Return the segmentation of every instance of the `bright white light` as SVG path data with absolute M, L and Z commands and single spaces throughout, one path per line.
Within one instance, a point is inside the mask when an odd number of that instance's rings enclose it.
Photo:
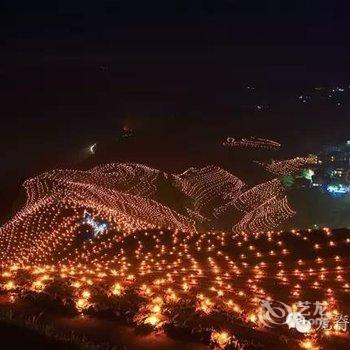
M 107 223 L 95 220 L 91 214 L 85 210 L 83 215 L 84 219 L 84 221 L 82 221 L 90 226 L 91 226 L 94 232 L 93 234 L 95 238 L 97 237 L 105 231 L 108 229 Z
M 343 184 L 339 184 L 337 185 L 328 185 L 327 187 L 327 191 L 332 194 L 345 194 L 350 192 L 350 188 L 349 186 L 341 185 Z
M 95 154 L 95 149 L 97 145 L 97 143 L 95 143 L 89 147 L 89 151 L 91 154 Z

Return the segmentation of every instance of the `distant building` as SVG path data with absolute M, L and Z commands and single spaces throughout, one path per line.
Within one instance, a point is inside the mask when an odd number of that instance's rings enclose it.
M 344 194 L 350 192 L 350 140 L 338 145 L 327 145 L 318 155 L 318 160 L 319 166 L 316 173 L 315 179 L 315 183 L 320 185 L 331 194 Z

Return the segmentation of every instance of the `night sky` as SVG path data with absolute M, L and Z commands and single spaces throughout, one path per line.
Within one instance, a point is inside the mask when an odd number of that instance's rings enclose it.
M 1 98 L 0 109 L 2 132 L 1 139 L 0 208 L 3 212 L 13 200 L 14 190 L 23 180 L 44 170 L 59 167 L 84 167 L 102 161 L 139 161 L 170 171 L 177 171 L 190 165 L 228 162 L 227 154 L 221 154 L 220 141 L 227 136 L 241 137 L 252 136 L 273 138 L 285 144 L 286 153 L 317 151 L 322 144 L 350 138 L 350 78 L 349 9 L 331 1 L 203 1 L 83 1 L 48 1 L 39 5 L 28 2 L 13 2 L 1 9 L 1 58 L 0 74 Z M 87 160 L 86 148 L 97 141 L 98 151 L 95 158 Z M 122 127 L 133 128 L 135 136 L 127 140 L 120 137 Z M 339 86 L 347 90 L 328 98 L 328 90 Z M 305 103 L 301 103 L 297 96 L 304 95 L 312 97 Z M 314 87 L 324 87 L 320 93 Z

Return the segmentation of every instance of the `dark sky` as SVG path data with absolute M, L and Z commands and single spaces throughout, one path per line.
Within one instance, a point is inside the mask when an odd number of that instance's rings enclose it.
M 350 136 L 349 91 L 340 96 L 341 106 L 336 105 L 336 100 L 327 100 L 328 88 L 350 85 L 349 7 L 334 1 L 206 1 L 202 0 L 166 1 L 78 1 L 48 1 L 37 4 L 30 1 L 13 1 L 1 9 L 0 107 L 1 125 L 0 157 L 1 161 L 0 193 L 3 197 L 26 178 L 46 169 L 64 166 L 80 167 L 85 147 L 98 141 L 102 160 L 138 160 L 169 169 L 178 169 L 198 160 L 204 163 L 216 162 L 219 156 L 218 140 L 226 136 L 258 136 L 276 138 L 295 151 L 308 152 L 325 142 L 331 142 Z M 126 125 L 133 128 L 136 136 L 131 147 L 118 144 L 119 130 Z M 326 91 L 305 105 L 298 102 L 299 94 L 314 94 L 314 87 L 325 86 Z M 257 111 L 256 105 L 264 105 L 263 111 Z M 247 86 L 255 86 L 254 92 L 247 91 Z

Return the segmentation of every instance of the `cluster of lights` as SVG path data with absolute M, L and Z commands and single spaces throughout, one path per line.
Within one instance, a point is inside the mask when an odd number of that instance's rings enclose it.
M 0 229 L 1 288 L 10 294 L 25 290 L 40 293 L 56 280 L 63 280 L 73 291 L 76 309 L 83 312 L 96 304 L 95 295 L 97 286 L 108 298 L 122 300 L 128 296 L 127 290 L 132 290 L 142 298 L 143 304 L 134 311 L 134 322 L 159 330 L 167 323 L 172 322 L 172 310 L 180 310 L 184 303 L 190 304 L 198 320 L 213 318 L 211 329 L 218 329 L 214 314 L 221 312 L 231 315 L 232 324 L 228 323 L 226 331 L 213 331 L 211 341 L 219 347 L 224 348 L 237 341 L 234 330 L 237 323 L 253 329 L 263 327 L 258 317 L 261 300 L 281 300 L 291 306 L 301 300 L 323 300 L 331 326 L 323 335 L 328 336 L 341 333 L 333 321 L 350 290 L 346 256 L 342 253 L 350 243 L 349 231 L 337 234 L 327 228 L 320 231 L 305 231 L 277 232 L 268 230 L 295 213 L 289 207 L 279 180 L 275 179 L 246 190 L 242 181 L 219 168 L 209 167 L 174 176 L 177 187 L 195 200 L 198 215 L 222 194 L 227 202 L 244 213 L 243 218 L 234 227 L 234 236 L 223 232 L 199 232 L 193 228 L 190 220 L 151 198 L 156 192 L 157 171 L 140 165 L 110 164 L 87 171 L 59 170 L 44 174 L 25 183 L 28 194 L 27 205 Z M 77 245 L 77 233 L 81 227 L 84 210 L 88 210 L 90 225 L 94 216 L 109 222 L 108 227 L 93 240 L 86 240 Z M 317 340 L 309 338 L 299 344 L 302 348 L 317 349 Z M 24 271 L 30 276 L 24 283 L 20 276 Z
M 318 162 L 316 157 L 312 156 L 307 156 L 309 157 L 298 157 L 291 159 L 284 160 L 278 161 L 273 161 L 269 164 L 265 165 L 266 170 L 274 174 L 279 176 L 284 175 L 291 175 L 295 174 L 299 172 L 304 168 L 311 165 L 316 165 Z
M 337 195 L 341 195 L 346 194 L 350 192 L 350 187 L 349 185 L 337 184 L 329 184 L 327 187 L 327 191 L 331 194 Z
M 241 219 L 239 223 L 234 226 L 232 230 L 236 233 L 245 232 L 260 232 L 268 229 L 269 228 L 273 228 L 278 226 L 289 218 L 295 215 L 295 211 L 291 209 L 288 203 L 287 197 L 283 196 L 282 198 L 277 197 L 273 197 L 269 199 L 255 209 L 249 212 Z
M 350 245 L 350 232 L 346 230 L 337 234 L 326 228 L 321 231 L 312 231 L 270 232 L 230 236 L 223 232 L 210 232 L 202 233 L 152 229 L 139 231 L 116 240 L 112 230 L 105 233 L 82 251 L 72 249 L 64 258 L 56 257 L 55 263 L 42 265 L 18 262 L 3 267 L 0 278 L 2 289 L 10 293 L 25 289 L 38 293 L 43 292 L 54 279 L 64 279 L 74 290 L 76 310 L 83 312 L 94 304 L 94 290 L 98 285 L 105 289 L 107 297 L 123 299 L 128 289 L 134 290 L 143 298 L 144 302 L 139 310 L 135 310 L 134 322 L 159 330 L 168 322 L 172 322 L 170 310 L 178 308 L 185 302 L 191 300 L 198 319 L 213 317 L 213 328 L 217 327 L 214 316 L 219 311 L 231 314 L 235 321 L 224 332 L 214 331 L 211 338 L 218 347 L 223 348 L 235 341 L 234 325 L 238 322 L 252 328 L 264 327 L 259 320 L 260 300 L 280 300 L 288 295 L 287 299 L 282 299 L 289 305 L 294 305 L 300 300 L 310 300 L 311 295 L 318 300 L 322 300 L 331 328 L 320 333 L 324 336 L 330 337 L 341 333 L 334 323 L 335 318 L 340 312 L 339 306 L 343 303 L 350 291 L 348 269 L 346 269 L 347 257 L 340 254 Z M 299 343 L 301 349 L 318 349 L 318 339 L 307 338 Z M 30 274 L 24 286 L 18 276 L 23 270 Z
M 93 230 L 93 234 L 95 238 L 99 236 L 101 234 L 106 231 L 108 226 L 107 223 L 94 219 L 92 215 L 86 211 L 84 211 L 84 220 L 83 222 L 90 226 Z
M 212 207 L 213 203 L 219 202 L 221 206 L 231 202 L 233 198 L 235 198 L 240 195 L 245 185 L 243 181 L 230 173 L 216 166 L 209 166 L 199 169 L 195 168 L 191 168 L 181 174 L 175 176 L 175 180 L 178 187 L 181 191 L 194 200 L 194 210 L 199 213 L 205 215 L 212 213 L 216 209 Z
M 0 264 L 9 264 L 13 262 L 26 263 L 49 263 L 58 257 L 62 258 L 72 251 L 78 230 L 83 221 L 93 228 L 95 238 L 99 238 L 111 231 L 114 235 L 111 241 L 120 242 L 126 236 L 138 230 L 169 228 L 186 232 L 196 232 L 196 223 L 208 222 L 214 218 L 218 219 L 228 208 L 235 208 L 243 212 L 243 218 L 233 226 L 234 232 L 257 232 L 273 228 L 294 214 L 283 195 L 283 189 L 278 179 L 246 189 L 244 182 L 223 169 L 213 166 L 197 169 L 192 168 L 182 174 L 171 176 L 172 184 L 193 200 L 193 207 L 181 214 L 170 207 L 157 201 L 157 182 L 160 176 L 165 176 L 159 171 L 140 164 L 109 164 L 93 168 L 88 171 L 66 170 L 57 170 L 45 173 L 24 183 L 28 198 L 25 207 L 0 229 Z M 88 261 L 98 248 L 91 246 L 92 242 L 84 242 L 83 247 L 79 247 L 79 252 L 85 252 L 84 261 Z
M 267 139 L 261 138 L 257 138 L 251 137 L 247 139 L 244 138 L 240 139 L 236 139 L 232 137 L 227 137 L 227 139 L 223 142 L 223 146 L 237 147 L 242 148 L 256 148 L 272 150 L 276 150 L 280 148 L 281 144 L 275 141 Z M 256 107 L 259 109 L 263 109 L 261 105 L 260 105 Z

